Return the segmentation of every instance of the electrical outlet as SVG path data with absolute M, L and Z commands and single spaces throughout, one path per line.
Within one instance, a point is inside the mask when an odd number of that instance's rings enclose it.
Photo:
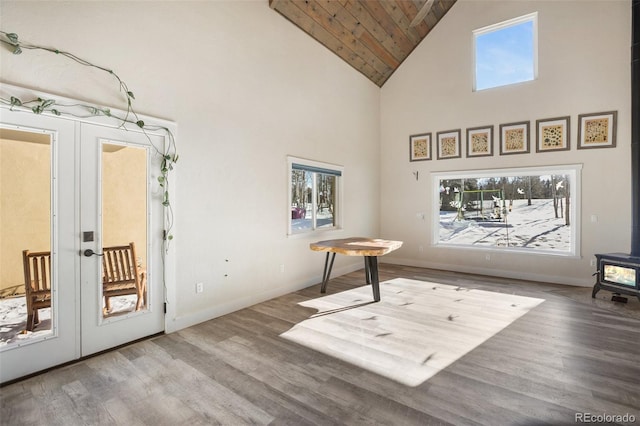
M 596 265 L 596 259 L 591 259 L 590 262 L 590 266 L 595 267 Z
M 285 272 L 285 266 L 284 264 L 280 264 L 280 272 L 283 273 Z
M 420 253 L 424 252 L 424 248 L 421 244 L 419 247 L 419 251 Z
M 486 261 L 490 261 L 491 260 L 491 256 L 490 254 L 486 254 L 485 257 Z
M 197 284 L 196 282 L 196 293 L 203 293 L 204 289 L 204 284 L 202 282 L 198 282 Z

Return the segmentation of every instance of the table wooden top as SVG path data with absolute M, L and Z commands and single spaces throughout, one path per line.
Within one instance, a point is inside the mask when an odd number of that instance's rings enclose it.
M 396 241 L 357 237 L 350 238 L 327 240 L 309 244 L 310 248 L 315 251 L 332 252 L 350 256 L 381 256 L 402 247 L 403 241 Z

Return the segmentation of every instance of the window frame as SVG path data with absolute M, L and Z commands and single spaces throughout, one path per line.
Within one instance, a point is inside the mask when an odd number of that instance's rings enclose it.
M 473 82 L 472 91 L 476 92 L 504 87 L 534 81 L 538 79 L 538 12 L 535 12 L 524 15 L 494 24 L 483 27 L 472 31 L 472 35 L 473 47 L 472 52 L 473 56 L 472 67 Z M 533 76 L 531 80 L 526 80 L 478 89 L 478 84 L 477 63 L 478 59 L 477 50 L 477 38 L 479 36 L 498 31 L 530 21 L 533 23 Z
M 312 234 L 318 232 L 322 232 L 333 231 L 342 229 L 343 201 L 343 192 L 344 166 L 312 160 L 291 156 L 287 156 L 287 218 L 287 235 L 290 236 Z M 313 173 L 312 184 L 312 225 L 311 229 L 294 230 L 292 226 L 291 208 L 292 204 L 292 172 L 294 169 L 294 164 L 300 166 L 306 170 Z M 332 175 L 336 176 L 335 195 L 335 202 L 333 214 L 333 226 L 317 227 L 317 174 L 321 173 L 325 171 Z
M 529 167 L 457 171 L 431 172 L 432 219 L 431 224 L 432 229 L 431 238 L 431 247 L 490 251 L 516 253 L 532 255 L 548 255 L 569 258 L 580 258 L 581 214 L 581 178 L 582 164 L 568 164 L 564 165 L 540 166 Z M 565 174 L 570 176 L 571 182 L 570 202 L 572 206 L 570 219 L 571 227 L 571 247 L 569 251 L 537 250 L 519 247 L 506 247 L 478 246 L 470 244 L 457 244 L 440 242 L 440 179 L 457 179 L 497 177 L 531 176 L 556 175 Z

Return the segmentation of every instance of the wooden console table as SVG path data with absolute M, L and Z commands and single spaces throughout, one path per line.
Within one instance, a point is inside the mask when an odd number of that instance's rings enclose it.
M 349 256 L 363 256 L 365 260 L 365 267 L 366 283 L 372 285 L 374 301 L 376 302 L 380 301 L 380 294 L 377 257 L 388 253 L 402 247 L 403 241 L 395 241 L 356 237 L 340 239 L 321 241 L 310 244 L 310 250 L 326 252 L 321 293 L 325 293 L 331 272 L 336 253 L 338 253 Z M 329 262 L 330 254 L 332 255 Z

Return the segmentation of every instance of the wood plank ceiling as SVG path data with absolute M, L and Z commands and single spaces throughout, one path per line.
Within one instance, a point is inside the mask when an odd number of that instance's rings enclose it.
M 269 0 L 270 7 L 282 15 L 337 55 L 376 84 L 381 87 L 413 50 L 427 35 L 454 4 L 458 0 Z

